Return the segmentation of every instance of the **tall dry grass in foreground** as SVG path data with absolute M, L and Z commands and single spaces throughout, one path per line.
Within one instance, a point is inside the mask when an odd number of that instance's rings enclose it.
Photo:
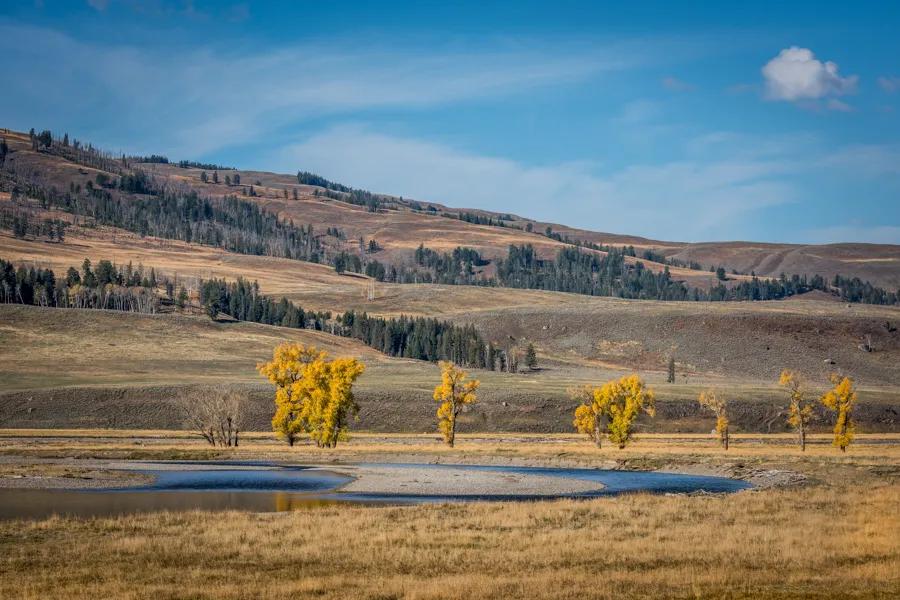
M 416 457 L 457 463 L 470 453 L 479 461 L 497 458 L 536 463 L 599 461 L 621 457 L 637 464 L 683 466 L 742 464 L 759 468 L 791 468 L 809 476 L 808 486 L 788 489 L 754 491 L 716 497 L 639 495 L 582 501 L 395 507 L 329 505 L 291 513 L 259 514 L 172 513 L 86 520 L 57 518 L 34 522 L 0 522 L 0 598 L 378 598 L 382 599 L 731 597 L 738 598 L 900 597 L 900 465 L 895 437 L 854 447 L 845 455 L 822 443 L 801 454 L 778 437 L 741 438 L 728 454 L 692 440 L 643 439 L 625 452 L 596 452 L 589 443 L 545 437 L 465 439 L 455 451 L 424 452 L 418 436 L 362 436 L 337 453 L 342 459 Z M 312 462 L 326 455 L 306 446 L 290 451 L 253 439 L 237 456 Z M 104 447 L 126 449 L 127 441 L 84 439 L 85 445 L 63 439 L 40 452 L 61 453 L 68 443 L 80 456 L 101 453 Z M 199 441 L 159 440 L 166 452 L 183 452 Z M 7 450 L 22 451 L 32 447 L 9 440 Z
M 162 514 L 82 521 L 56 518 L 34 523 L 1 524 L 0 598 L 90 597 L 114 598 L 468 598 L 807 597 L 874 597 L 900 594 L 900 523 L 897 486 L 884 486 L 857 495 L 824 488 L 740 494 L 728 497 L 666 497 L 641 495 L 589 501 L 402 507 L 362 507 L 330 506 L 300 512 L 269 514 Z

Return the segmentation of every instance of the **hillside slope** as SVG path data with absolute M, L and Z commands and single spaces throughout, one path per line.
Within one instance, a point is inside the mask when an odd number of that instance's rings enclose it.
M 181 428 L 186 423 L 177 401 L 185 389 L 235 387 L 248 397 L 244 429 L 267 430 L 272 412 L 272 389 L 255 371 L 256 363 L 269 358 L 273 345 L 290 340 L 315 344 L 336 354 L 358 356 L 368 365 L 354 390 L 362 411 L 353 428 L 380 431 L 433 432 L 435 404 L 430 394 L 439 379 L 438 367 L 428 362 L 388 358 L 353 341 L 320 333 L 245 323 L 212 323 L 207 318 L 0 305 L 0 427 L 66 427 Z M 706 386 L 724 386 L 732 403 L 732 427 L 737 431 L 783 431 L 784 392 L 774 382 L 759 375 L 725 377 L 714 372 L 684 371 L 680 364 L 678 384 L 665 384 L 665 374 L 622 355 L 606 364 L 599 360 L 583 364 L 561 363 L 542 355 L 546 359 L 540 371 L 515 374 L 473 370 L 472 374 L 482 381 L 478 404 L 460 416 L 466 431 L 571 431 L 571 417 L 576 404 L 566 396 L 568 386 L 600 382 L 636 367 L 658 393 L 658 418 L 641 420 L 640 431 L 708 431 L 710 419 L 699 410 L 695 397 Z M 862 399 L 856 416 L 866 431 L 896 431 L 900 424 L 897 414 L 898 385 L 860 378 Z M 820 412 L 815 429 L 827 430 L 828 416 Z M 696 349 L 686 347 L 684 356 L 692 356 Z M 822 388 L 814 381 L 814 392 Z
M 473 247 L 492 260 L 504 257 L 510 244 L 533 244 L 540 257 L 549 258 L 567 244 L 543 235 L 548 227 L 556 234 L 572 240 L 612 246 L 633 245 L 640 255 L 644 250 L 652 250 L 682 264 L 700 263 L 702 270 L 670 266 L 673 278 L 704 289 L 717 281 L 708 268 L 720 266 L 746 274 L 754 272 L 761 276 L 776 277 L 783 273 L 790 275 L 855 276 L 891 290 L 900 288 L 900 245 L 838 244 L 814 246 L 744 242 L 685 243 L 653 240 L 631 235 L 596 232 L 563 225 L 536 221 L 520 216 L 474 209 L 452 208 L 439 204 L 379 195 L 381 207 L 372 213 L 366 207 L 327 197 L 325 188 L 299 184 L 296 176 L 244 170 L 220 171 L 218 183 L 213 183 L 211 170 L 205 183 L 201 180 L 204 170 L 159 163 L 144 163 L 136 165 L 172 186 L 210 196 L 234 195 L 257 204 L 299 224 L 312 224 L 319 234 L 333 228 L 339 229 L 344 239 L 326 239 L 326 251 L 359 253 L 359 241 L 375 240 L 381 248 L 371 257 L 388 264 L 410 265 L 414 248 L 421 244 L 440 251 L 448 251 L 459 246 Z M 33 151 L 28 135 L 15 132 L 0 133 L 6 139 L 12 151 L 7 158 L 7 170 L 30 174 L 61 192 L 75 185 L 86 186 L 100 171 L 96 168 L 79 165 L 54 154 Z M 505 227 L 474 224 L 454 217 L 467 214 L 489 218 Z M 665 267 L 652 259 L 640 258 L 647 268 L 658 273 Z M 225 185 L 225 175 L 240 175 L 241 185 Z

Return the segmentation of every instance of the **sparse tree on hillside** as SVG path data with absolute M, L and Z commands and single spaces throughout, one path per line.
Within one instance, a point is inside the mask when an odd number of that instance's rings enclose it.
M 805 451 L 807 429 L 813 415 L 813 405 L 811 400 L 807 398 L 804 382 L 798 373 L 790 370 L 783 370 L 780 376 L 779 384 L 788 388 L 790 398 L 789 403 L 788 422 L 797 434 L 801 451 Z
M 231 177 L 230 176 L 226 174 L 225 177 L 225 184 L 230 187 L 232 183 Z
M 208 177 L 206 172 L 204 171 L 202 171 L 200 177 L 200 178 L 203 183 L 207 183 L 208 181 Z
M 234 173 L 232 180 L 235 186 L 236 185 L 240 185 L 241 181 L 241 178 L 239 173 Z
M 704 390 L 699 396 L 698 401 L 700 405 L 714 413 L 716 417 L 716 432 L 720 442 L 724 449 L 728 450 L 730 441 L 729 430 L 729 420 L 727 414 L 727 400 L 712 390 Z
M 836 413 L 833 444 L 844 452 L 853 440 L 855 433 L 855 424 L 852 418 L 852 412 L 857 400 L 857 394 L 854 388 L 854 382 L 852 378 L 836 374 L 832 374 L 830 378 L 833 388 L 821 397 L 822 404 L 830 410 Z
M 537 357 L 535 348 L 533 343 L 529 343 L 526 350 L 525 362 L 527 367 L 531 370 L 537 369 L 538 365 Z
M 219 179 L 218 172 L 214 170 L 212 178 L 213 183 L 217 184 L 219 183 Z
M 725 269 L 722 267 L 718 267 L 716 270 L 716 276 L 718 280 L 722 281 L 726 281 L 727 279 L 727 275 Z
M 176 306 L 180 309 L 184 309 L 187 304 L 189 299 L 189 295 L 185 287 L 182 285 L 179 290 L 178 294 L 175 301 Z
M 670 356 L 668 361 L 667 376 L 667 383 L 675 383 L 676 379 L 676 374 L 675 361 L 674 356 Z
M 480 384 L 478 380 L 466 381 L 468 374 L 451 362 L 441 360 L 440 364 L 442 380 L 440 385 L 436 386 L 433 396 L 434 400 L 441 403 L 437 411 L 438 425 L 446 443 L 452 448 L 455 442 L 456 424 L 458 415 L 465 405 L 472 404 L 477 401 L 476 391 Z
M 298 200 L 298 192 L 296 188 L 293 188 L 292 190 L 293 200 Z

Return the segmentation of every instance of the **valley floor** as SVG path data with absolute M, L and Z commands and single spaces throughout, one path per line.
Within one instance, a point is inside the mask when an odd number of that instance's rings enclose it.
M 37 464 L 48 459 L 261 459 L 311 463 L 381 461 L 508 464 L 643 469 L 722 474 L 749 479 L 788 473 L 794 476 L 774 479 L 771 486 L 724 496 L 634 495 L 586 500 L 396 506 L 327 505 L 305 511 L 277 513 L 209 512 L 163 513 L 88 519 L 53 517 L 45 520 L 0 522 L 0 597 L 233 598 L 586 598 L 703 597 L 775 598 L 800 597 L 896 597 L 900 592 L 900 440 L 896 434 L 861 436 L 845 455 L 830 446 L 826 436 L 815 436 L 805 454 L 791 445 L 789 436 L 740 435 L 726 454 L 706 435 L 645 435 L 627 450 L 598 449 L 574 436 L 506 434 L 464 435 L 454 450 L 441 445 L 434 435 L 358 435 L 332 452 L 303 445 L 290 449 L 274 441 L 271 434 L 250 434 L 236 451 L 213 450 L 184 432 L 2 430 L 0 434 L 0 457 Z

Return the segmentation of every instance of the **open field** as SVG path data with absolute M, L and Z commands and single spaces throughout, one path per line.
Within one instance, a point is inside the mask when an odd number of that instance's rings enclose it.
M 256 372 L 255 365 L 269 358 L 273 347 L 286 340 L 318 345 L 335 354 L 360 357 L 368 366 L 355 388 L 361 411 L 355 428 L 365 430 L 419 432 L 433 430 L 435 405 L 430 395 L 440 376 L 437 366 L 427 362 L 389 358 L 353 340 L 316 332 L 245 323 L 213 323 L 205 317 L 174 315 L 142 315 L 109 311 L 43 308 L 3 304 L 0 315 L 0 427 L 52 427 L 179 428 L 184 420 L 176 402 L 186 386 L 237 385 L 248 397 L 247 428 L 267 429 L 271 417 L 272 389 Z M 658 418 L 641 420 L 640 428 L 661 431 L 708 431 L 713 420 L 699 411 L 695 397 L 706 386 L 724 387 L 733 401 L 732 420 L 736 431 L 783 431 L 785 396 L 773 377 L 724 376 L 714 371 L 690 371 L 675 384 L 666 384 L 664 368 L 629 363 L 627 355 L 615 361 L 574 363 L 550 362 L 538 371 L 515 374 L 473 370 L 482 383 L 479 403 L 461 417 L 464 428 L 477 431 L 570 431 L 574 403 L 565 393 L 569 386 L 602 382 L 636 368 L 658 392 Z M 861 401 L 855 415 L 864 431 L 894 431 L 900 425 L 896 412 L 898 391 L 889 378 L 898 367 L 873 365 L 887 373 L 879 386 L 860 379 Z M 815 427 L 827 430 L 830 419 L 822 413 Z M 618 301 L 622 306 L 639 308 L 644 305 Z M 880 353 L 858 353 L 876 359 Z M 64 368 L 54 367 L 65 356 Z M 643 322 L 655 323 L 648 315 Z
M 457 449 L 449 449 L 421 436 L 361 436 L 331 453 L 306 446 L 289 449 L 261 433 L 236 452 L 216 452 L 219 458 L 263 458 L 307 463 L 384 460 L 602 466 L 724 473 L 748 477 L 754 472 L 789 471 L 803 476 L 789 485 L 722 496 L 654 496 L 643 494 L 589 500 L 391 507 L 331 505 L 285 513 L 165 513 L 90 519 L 64 518 L 0 522 L 0 593 L 4 598 L 75 597 L 168 598 L 316 597 L 321 598 L 584 598 L 703 597 L 764 598 L 814 597 L 857 598 L 895 597 L 900 591 L 900 446 L 895 435 L 861 439 L 845 455 L 817 440 L 804 454 L 784 444 L 781 436 L 740 437 L 726 454 L 698 436 L 644 436 L 626 451 L 596 449 L 569 436 L 463 436 Z M 109 456 L 203 457 L 201 442 L 165 432 L 1 432 L 0 443 L 4 457 Z
M 498 344 L 506 344 L 510 335 L 520 342 L 533 341 L 545 361 L 587 366 L 663 370 L 669 353 L 675 354 L 681 372 L 689 376 L 706 373 L 722 376 L 772 379 L 784 365 L 803 370 L 811 377 L 822 378 L 829 370 L 843 369 L 867 385 L 896 384 L 900 379 L 900 333 L 895 326 L 900 319 L 900 307 L 850 305 L 814 297 L 768 302 L 681 302 L 635 301 L 553 292 L 467 286 L 377 284 L 375 300 L 366 299 L 367 277 L 336 274 L 330 267 L 291 260 L 234 254 L 207 247 L 100 229 L 77 230 L 61 244 L 19 240 L 0 232 L 0 256 L 24 264 L 47 266 L 60 272 L 89 258 L 96 262 L 102 257 L 156 268 L 157 272 L 195 286 L 198 278 L 245 276 L 259 281 L 263 293 L 277 297 L 283 294 L 307 309 L 337 311 L 350 309 L 388 316 L 403 314 L 435 316 L 478 325 Z M 869 335 L 877 351 L 868 354 L 857 348 Z

